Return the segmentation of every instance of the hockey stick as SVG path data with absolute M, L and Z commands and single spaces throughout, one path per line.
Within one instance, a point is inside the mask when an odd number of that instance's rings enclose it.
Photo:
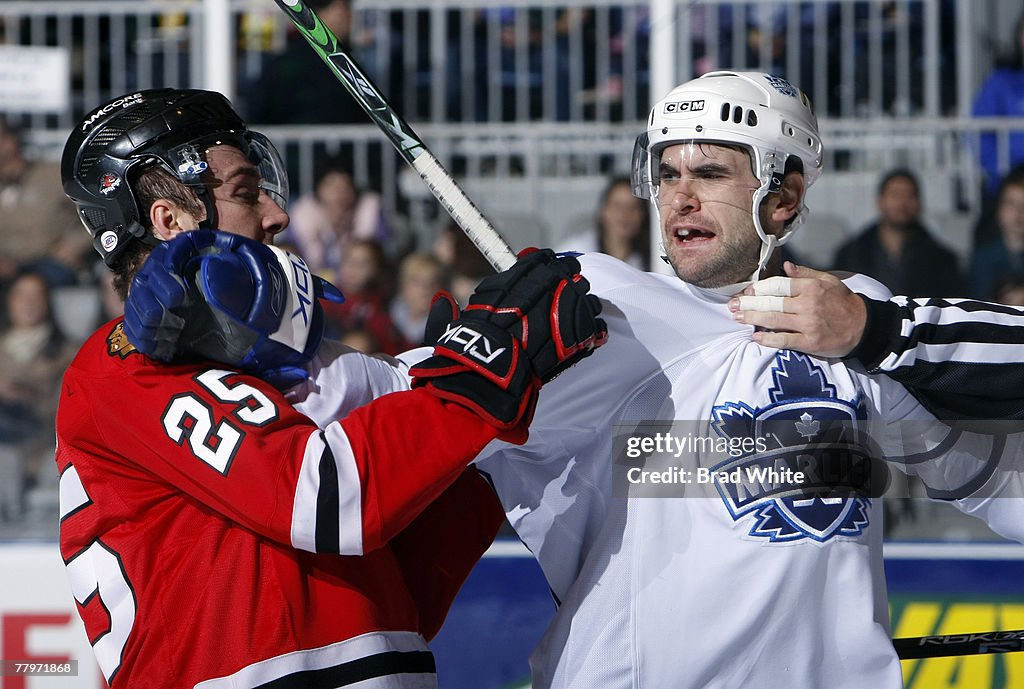
M 902 659 L 920 659 L 924 658 L 1024 651 L 1024 630 L 1010 630 L 946 635 L 902 638 L 893 639 L 893 643 L 898 655 Z
M 394 109 L 356 62 L 345 50 L 338 39 L 313 10 L 301 0 L 275 0 L 338 79 L 388 138 L 406 161 L 411 164 L 440 203 L 496 270 L 504 270 L 515 262 L 516 256 L 507 243 L 430 151 L 419 137 Z

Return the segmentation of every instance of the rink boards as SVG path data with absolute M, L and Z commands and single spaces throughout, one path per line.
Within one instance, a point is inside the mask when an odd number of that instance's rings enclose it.
M 539 570 L 524 548 L 516 542 L 498 542 L 474 571 L 454 606 L 444 629 L 434 643 L 442 689 L 511 689 L 528 685 L 527 657 L 553 611 L 553 603 Z M 916 636 L 1002 629 L 1024 629 L 1024 548 L 1013 545 L 898 544 L 887 547 L 886 564 L 895 636 Z M 103 687 L 75 609 L 55 544 L 0 544 L 0 660 L 79 661 L 79 676 L 69 684 L 68 678 L 0 676 L 0 689 L 95 688 Z M 1024 687 L 1024 653 L 904 661 L 904 676 L 909 689 L 1004 689 Z

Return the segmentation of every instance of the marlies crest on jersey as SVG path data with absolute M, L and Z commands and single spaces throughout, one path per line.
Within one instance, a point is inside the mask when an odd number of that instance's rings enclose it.
M 872 466 L 862 431 L 867 414 L 862 399 L 842 400 L 819 366 L 807 356 L 788 351 L 778 352 L 772 369 L 773 385 L 769 392 L 770 404 L 756 408 L 742 401 L 729 402 L 713 407 L 713 429 L 725 438 L 765 438 L 768 442 L 768 452 L 753 452 L 733 457 L 713 467 L 713 471 L 731 472 L 740 467 L 744 474 L 762 477 L 802 472 L 804 479 L 798 484 L 759 480 L 715 485 L 733 519 L 753 518 L 749 535 L 775 542 L 788 542 L 808 538 L 821 542 L 837 537 L 858 537 L 868 525 L 870 473 Z

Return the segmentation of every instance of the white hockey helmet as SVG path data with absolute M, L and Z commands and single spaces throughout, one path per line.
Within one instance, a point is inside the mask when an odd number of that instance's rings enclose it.
M 780 237 L 765 234 L 758 211 L 766 194 L 779 190 L 789 159 L 795 156 L 800 162 L 806 190 L 820 175 L 822 167 L 822 145 L 815 114 L 809 98 L 785 79 L 759 72 L 714 71 L 676 87 L 650 110 L 648 129 L 636 139 L 632 163 L 633 194 L 652 201 L 658 214 L 658 184 L 661 153 L 667 146 L 678 143 L 716 143 L 741 146 L 749 151 L 754 173 L 761 185 L 753 195 L 751 210 L 755 228 L 762 243 L 761 255 L 755 277 L 763 268 L 775 247 L 786 242 L 804 218 L 807 209 L 803 206 Z

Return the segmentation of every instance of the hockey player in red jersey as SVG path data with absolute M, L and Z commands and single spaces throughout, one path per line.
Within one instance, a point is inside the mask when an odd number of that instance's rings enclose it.
M 576 260 L 536 251 L 481 287 L 472 313 L 456 314 L 453 329 L 477 335 L 468 345 L 455 336 L 412 372 L 414 390 L 401 369 L 322 340 L 322 318 L 317 296 L 337 292 L 312 277 L 301 259 L 268 245 L 286 225 L 287 180 L 271 142 L 246 127 L 222 95 L 204 91 L 158 90 L 126 95 L 94 110 L 71 132 L 61 164 L 64 185 L 121 291 L 180 301 L 147 336 L 188 341 L 195 356 L 170 364 L 140 354 L 120 318 L 104 325 L 86 342 L 65 376 L 57 422 L 61 517 L 60 545 L 73 593 L 101 669 L 110 687 L 359 687 L 367 689 L 417 689 L 437 686 L 433 659 L 424 641 L 437 631 L 464 577 L 492 540 L 503 515 L 488 484 L 467 464 L 494 438 L 523 442 L 540 385 L 602 343 L 604 327 Z M 301 390 L 304 366 L 335 369 L 343 387 L 329 409 L 286 397 L 270 381 Z M 188 280 L 166 280 L 144 266 L 177 260 L 188 253 Z M 276 314 L 272 324 L 258 318 L 264 311 Z

